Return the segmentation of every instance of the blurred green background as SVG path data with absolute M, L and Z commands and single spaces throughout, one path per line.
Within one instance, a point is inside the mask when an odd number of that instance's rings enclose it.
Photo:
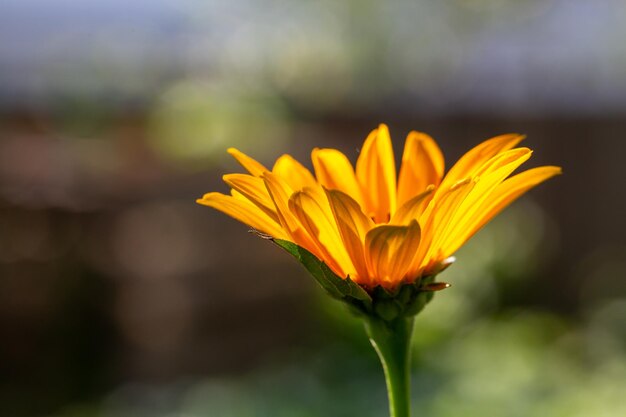
M 386 396 L 381 369 L 359 323 L 320 291 L 300 266 L 274 246 L 247 233 L 246 227 L 193 201 L 207 191 L 226 191 L 220 175 L 240 170 L 224 151 L 232 145 L 268 164 L 286 151 L 306 163 L 312 147 L 337 147 L 355 159 L 362 140 L 381 121 L 389 124 L 397 153 L 410 129 L 425 131 L 438 139 L 450 165 L 465 151 L 485 138 L 512 131 L 528 134 L 527 145 L 536 151 L 531 164 L 563 165 L 566 174 L 534 190 L 487 227 L 458 253 L 458 262 L 440 277 L 454 286 L 438 295 L 416 322 L 412 395 L 422 416 L 624 416 L 626 384 L 626 168 L 626 6 L 622 0 L 475 0 L 415 1 L 157 0 L 3 0 L 0 4 L 0 416 L 113 417 L 381 416 L 386 414 Z

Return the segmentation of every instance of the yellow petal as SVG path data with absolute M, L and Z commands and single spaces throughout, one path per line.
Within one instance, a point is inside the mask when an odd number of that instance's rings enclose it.
M 278 175 L 295 191 L 301 190 L 305 187 L 313 187 L 316 185 L 316 181 L 311 172 L 291 156 L 284 153 L 276 162 L 272 170 L 274 174 Z
M 349 275 L 354 276 L 355 270 L 340 236 L 332 212 L 324 194 L 320 195 L 311 188 L 308 187 L 293 194 L 289 201 L 289 206 L 291 211 L 312 238 L 317 248 L 318 252 L 322 254 L 321 259 L 325 261 L 330 268 L 340 277 L 345 277 Z
M 442 188 L 449 186 L 464 178 L 468 178 L 474 176 L 474 171 L 480 168 L 486 162 L 499 153 L 506 151 L 514 147 L 526 137 L 518 134 L 506 134 L 486 140 L 469 151 L 462 156 L 446 175 L 442 183 Z
M 378 129 L 374 130 L 365 141 L 356 165 L 356 177 L 363 192 L 366 214 L 378 223 L 388 222 L 396 207 L 396 171 L 393 151 L 388 129 L 386 125 L 381 124 Z
M 232 197 L 244 200 L 249 201 L 247 197 L 246 197 L 235 189 L 231 189 L 230 193 Z
M 508 179 L 501 184 L 493 195 L 489 202 L 485 205 L 484 209 L 485 216 L 490 218 L 494 216 L 516 199 L 532 188 L 553 177 L 562 173 L 562 168 L 555 166 L 545 166 L 527 170 Z
M 203 198 L 197 200 L 197 203 L 214 208 L 255 229 L 279 239 L 288 239 L 288 237 L 279 224 L 268 216 L 256 206 L 249 201 L 215 192 L 204 194 Z
M 321 185 L 330 190 L 338 190 L 348 195 L 362 206 L 363 200 L 361 189 L 356 178 L 353 166 L 345 155 L 341 152 L 335 149 L 321 149 L 317 148 L 312 151 L 311 157 L 317 179 Z
M 232 156 L 253 176 L 260 177 L 264 172 L 269 170 L 260 163 L 247 155 L 243 153 L 235 148 L 230 148 L 226 151 Z
M 245 197 L 262 210 L 270 217 L 278 223 L 280 222 L 276 213 L 275 206 L 269 194 L 262 178 L 251 176 L 253 175 L 241 174 L 228 174 L 223 176 L 223 180 L 232 188 Z
M 447 253 L 452 254 L 487 223 L 511 203 L 531 189 L 549 179 L 562 173 L 561 167 L 549 166 L 544 166 L 525 171 L 510 178 L 501 183 L 493 192 L 486 201 L 483 202 L 476 216 L 467 224 L 463 234 L 459 236 L 444 249 Z
M 414 131 L 409 133 L 405 143 L 398 183 L 398 207 L 418 194 L 422 193 L 428 186 L 432 184 L 436 186 L 440 184 L 445 168 L 443 155 L 440 149 L 434 140 L 428 135 Z
M 474 180 L 466 179 L 456 183 L 442 194 L 441 198 L 431 200 L 426 210 L 419 219 L 423 232 L 421 244 L 413 264 L 410 269 L 409 275 L 419 275 L 422 271 L 433 263 L 439 260 L 438 249 L 439 243 L 444 235 L 451 219 L 454 215 L 460 205 L 471 191 L 475 185 Z
M 363 213 L 358 203 L 348 195 L 338 190 L 327 190 L 328 199 L 339 231 L 344 245 L 356 271 L 356 275 L 350 277 L 357 283 L 370 286 L 374 286 L 374 282 L 371 280 L 365 260 L 364 253 L 364 246 L 366 234 L 374 225 L 373 221 Z
M 319 258 L 322 258 L 322 254 L 315 242 L 301 225 L 299 220 L 294 216 L 289 207 L 289 199 L 294 192 L 285 181 L 277 175 L 270 172 L 265 172 L 262 176 L 269 193 L 275 206 L 277 215 L 281 224 L 289 236 L 291 241 L 303 247 L 311 252 Z
M 366 263 L 373 277 L 385 288 L 394 288 L 402 282 L 413 261 L 420 243 L 421 232 L 418 222 L 414 220 L 407 226 L 383 225 L 371 229 L 366 235 L 365 246 Z
M 511 163 L 518 162 L 517 166 L 529 159 L 532 154 L 531 150 L 527 148 L 516 148 L 501 153 L 491 158 L 475 171 L 475 176 L 485 176 L 494 172 Z
M 476 184 L 468 195 L 461 204 L 455 214 L 450 220 L 439 242 L 439 249 L 444 253 L 450 254 L 449 249 L 453 242 L 458 242 L 459 236 L 464 236 L 469 226 L 480 214 L 481 205 L 490 197 L 490 195 L 499 184 L 523 163 L 529 159 L 532 153 L 528 148 L 511 149 L 494 157 L 487 162 L 477 171 L 480 177 L 477 177 Z
M 277 215 L 281 224 L 287 231 L 292 236 L 299 227 L 298 221 L 294 218 L 289 209 L 288 204 L 289 199 L 293 193 L 293 190 L 278 176 L 269 172 L 264 172 L 262 177 L 269 194 L 274 203 Z
M 430 200 L 429 197 L 432 196 L 435 186 L 432 184 L 425 188 L 426 190 L 407 201 L 395 212 L 389 223 L 389 224 L 404 225 L 408 224 L 412 219 L 419 219 Z

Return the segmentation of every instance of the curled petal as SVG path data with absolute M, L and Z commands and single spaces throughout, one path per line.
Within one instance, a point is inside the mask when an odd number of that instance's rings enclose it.
M 393 288 L 402 283 L 410 267 L 418 249 L 420 243 L 421 233 L 420 227 L 417 221 L 413 220 L 408 226 L 402 226 L 386 225 L 378 226 L 372 229 L 367 233 L 365 242 L 366 256 L 366 262 L 371 274 L 376 277 L 380 284 L 387 288 Z
M 356 282 L 372 286 L 373 282 L 371 280 L 365 260 L 364 249 L 365 238 L 367 233 L 374 225 L 373 221 L 363 213 L 358 203 L 348 195 L 338 190 L 327 190 L 328 199 L 340 234 L 344 245 L 351 260 L 355 268 L 356 276 L 350 277 Z

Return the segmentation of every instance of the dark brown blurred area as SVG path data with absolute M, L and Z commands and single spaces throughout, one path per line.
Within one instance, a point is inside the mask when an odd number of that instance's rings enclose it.
M 489 257 L 490 276 L 524 275 L 521 280 L 493 279 L 493 299 L 479 317 L 484 321 L 514 311 L 538 311 L 574 326 L 605 305 L 623 313 L 626 296 L 626 171 L 624 167 L 626 120 L 626 9 L 619 1 L 457 1 L 436 4 L 428 2 L 383 6 L 375 2 L 315 3 L 220 1 L 210 5 L 137 2 L 125 9 L 120 1 L 78 6 L 66 1 L 36 2 L 31 8 L 12 0 L 0 8 L 0 190 L 0 415 L 127 415 L 106 407 L 119 393 L 150 402 L 149 396 L 118 388 L 141 383 L 176 387 L 207 378 L 226 385 L 269 365 L 332 346 L 344 323 L 328 325 L 319 290 L 291 258 L 222 214 L 194 203 L 208 191 L 226 191 L 220 175 L 241 170 L 224 151 L 233 145 L 270 166 L 281 153 L 290 153 L 310 167 L 309 152 L 315 147 L 338 147 L 355 161 L 361 141 L 379 122 L 389 123 L 397 156 L 410 129 L 423 131 L 438 139 L 448 166 L 479 141 L 508 131 L 527 134 L 526 145 L 535 151 L 529 165 L 560 165 L 565 173 L 526 195 L 510 216 L 518 226 L 487 228 L 465 258 L 460 253 L 458 270 L 473 252 Z M 516 266 L 480 247 L 499 233 L 528 246 L 530 255 Z M 626 362 L 626 340 L 622 331 L 611 344 L 617 370 Z M 484 277 L 474 275 L 458 286 L 481 287 Z M 436 402 L 431 415 L 445 415 Z M 590 350 L 605 353 L 603 341 Z

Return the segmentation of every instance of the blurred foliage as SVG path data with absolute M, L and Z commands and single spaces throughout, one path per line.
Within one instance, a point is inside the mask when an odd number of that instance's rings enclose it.
M 281 144 L 281 139 L 287 136 L 288 116 L 285 106 L 278 97 L 270 93 L 234 86 L 214 85 L 198 82 L 184 81 L 174 85 L 165 92 L 153 110 L 150 131 L 150 137 L 156 150 L 167 159 L 182 160 L 186 167 L 194 166 L 204 169 L 208 161 L 223 159 L 225 149 L 232 147 L 241 148 L 252 154 L 259 155 Z

